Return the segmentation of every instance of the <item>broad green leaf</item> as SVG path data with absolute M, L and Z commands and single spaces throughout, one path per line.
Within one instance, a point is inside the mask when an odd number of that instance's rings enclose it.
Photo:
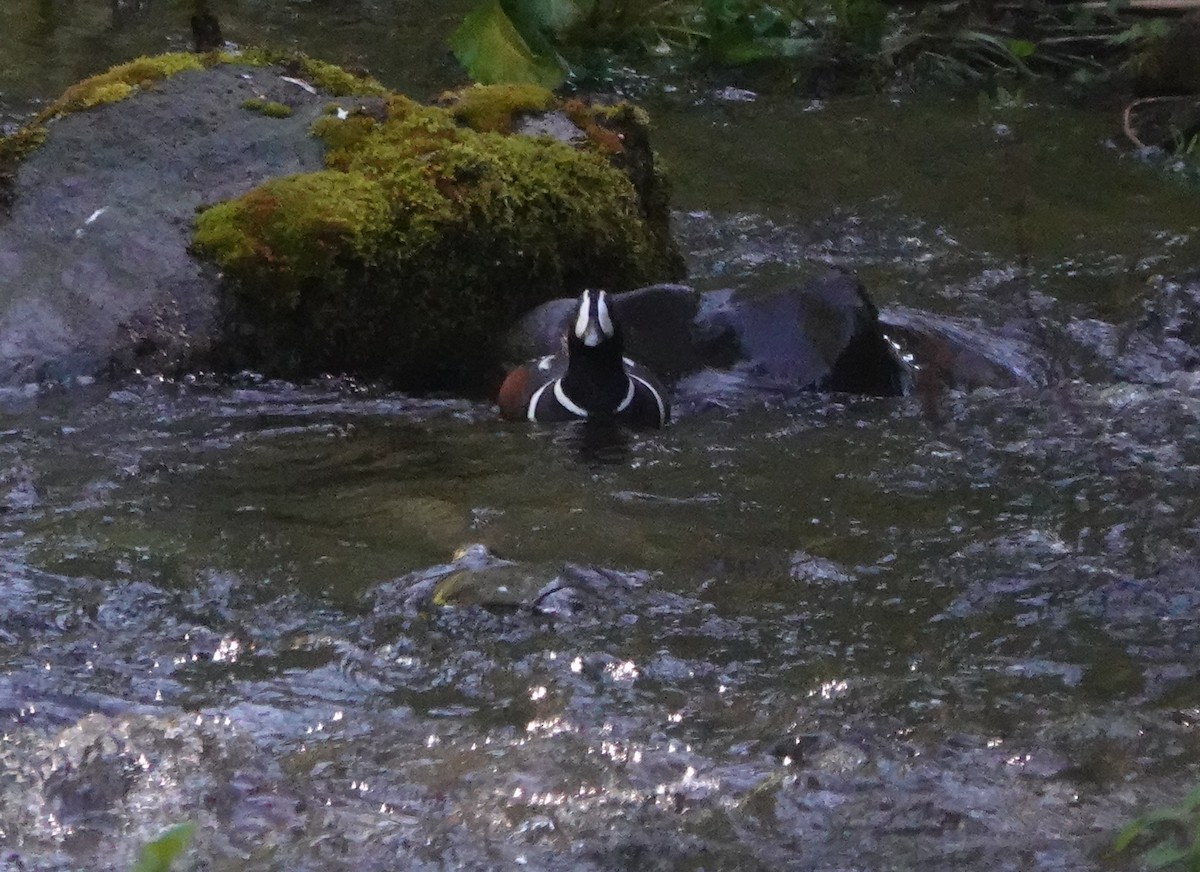
M 1135 838 L 1143 832 L 1145 825 L 1139 817 L 1123 827 L 1113 840 L 1111 848 L 1113 853 L 1121 853 L 1132 843 Z
M 1015 57 L 1024 59 L 1032 56 L 1036 50 L 1036 46 L 1032 41 L 1020 39 L 1012 39 L 1008 41 L 1008 49 Z
M 747 27 L 730 27 L 716 34 L 708 41 L 706 49 L 711 58 L 720 64 L 734 66 L 755 62 L 769 57 L 770 52 L 761 42 L 757 40 Z
M 855 0 L 846 4 L 840 18 L 850 40 L 862 48 L 871 51 L 878 51 L 886 28 L 887 8 L 880 0 Z
M 557 54 L 549 55 L 535 52 L 514 25 L 501 6 L 499 0 L 485 0 L 468 14 L 450 39 L 450 45 L 456 57 L 474 81 L 483 84 L 516 83 L 535 84 L 551 89 L 556 88 L 566 79 L 564 66 Z
M 1144 859 L 1148 869 L 1162 869 L 1188 859 L 1193 855 L 1191 846 L 1181 848 L 1168 843 L 1163 843 L 1156 846 L 1145 854 Z
M 1146 23 L 1146 29 L 1147 36 L 1154 39 L 1164 39 L 1171 34 L 1171 26 L 1164 18 L 1155 18 Z
M 1189 809 L 1178 804 L 1150 811 L 1138 819 L 1147 827 L 1163 823 L 1186 825 L 1190 818 Z
M 578 23 L 590 13 L 595 4 L 593 0 L 501 0 L 501 5 L 523 36 L 528 37 L 530 29 L 537 29 L 556 36 L 563 33 Z
M 779 39 L 770 39 L 765 41 L 769 47 L 772 55 L 781 58 L 798 58 L 812 55 L 816 48 L 816 41 L 807 37 L 788 37 Z
M 168 829 L 160 836 L 143 847 L 133 868 L 133 872 L 169 872 L 172 863 L 184 852 L 195 830 L 195 825 L 189 822 L 176 825 Z
M 1190 809 L 1200 809 L 1200 786 L 1192 790 L 1180 803 L 1184 807 Z

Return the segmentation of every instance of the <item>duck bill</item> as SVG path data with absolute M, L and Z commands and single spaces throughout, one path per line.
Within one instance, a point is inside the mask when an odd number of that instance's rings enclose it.
M 587 347 L 594 348 L 614 335 L 614 326 L 608 308 L 607 296 L 604 291 L 594 292 L 585 290 L 582 294 L 574 325 L 575 336 Z
M 594 319 L 589 319 L 581 338 L 585 346 L 590 347 L 597 347 L 605 338 L 598 325 Z

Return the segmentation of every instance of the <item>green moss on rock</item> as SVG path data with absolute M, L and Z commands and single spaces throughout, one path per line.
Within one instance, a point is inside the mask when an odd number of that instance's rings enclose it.
M 199 70 L 204 66 L 199 56 L 191 53 L 178 52 L 149 57 L 141 57 L 84 80 L 70 87 L 55 101 L 39 113 L 35 119 L 36 123 L 43 124 L 59 116 L 124 99 L 139 88 L 147 87 L 157 81 L 187 70 Z
M 220 204 L 206 211 L 198 221 L 193 243 L 200 250 L 222 252 L 222 265 L 253 281 L 287 306 L 296 306 L 301 289 L 310 281 L 322 281 L 338 272 L 340 259 L 350 257 L 366 262 L 375 259 L 377 246 L 386 238 L 391 211 L 381 186 L 363 177 L 334 171 L 323 171 L 272 179 L 237 200 Z
M 0 140 L 0 206 L 9 167 L 42 142 L 58 116 L 121 100 L 176 73 L 227 64 L 273 66 L 342 100 L 314 123 L 312 133 L 326 145 L 325 170 L 270 180 L 236 199 L 210 207 L 198 216 L 192 250 L 220 265 L 230 364 L 290 375 L 335 371 L 384 376 L 407 388 L 478 386 L 494 359 L 499 335 L 523 310 L 586 286 L 619 290 L 681 275 L 682 263 L 668 230 L 665 186 L 635 112 L 560 100 L 538 87 L 468 88 L 449 98 L 449 108 L 427 107 L 388 91 L 374 79 L 296 54 L 250 50 L 140 58 L 75 85 L 13 136 Z M 520 115 L 546 111 L 566 112 L 588 135 L 576 144 L 506 134 Z M 246 108 L 282 116 L 283 105 L 248 100 Z
M 381 96 L 390 93 L 381 84 L 366 74 L 355 73 L 299 53 L 255 48 L 237 52 L 218 51 L 205 54 L 178 52 L 138 58 L 81 81 L 70 87 L 56 100 L 36 115 L 32 121 L 8 137 L 0 137 L 0 167 L 4 167 L 4 161 L 22 157 L 42 142 L 46 136 L 45 125 L 58 117 L 125 99 L 140 90 L 152 86 L 156 82 L 185 71 L 206 69 L 222 64 L 239 64 L 249 66 L 279 66 L 286 74 L 303 79 L 334 96 Z M 264 112 L 275 117 L 286 117 L 280 110 L 283 104 L 264 104 Z
M 282 103 L 255 98 L 243 101 L 242 108 L 259 113 L 267 117 L 280 118 L 290 117 L 292 113 L 291 108 Z
M 533 305 L 587 286 L 622 289 L 677 275 L 677 255 L 661 234 L 648 227 L 638 189 L 599 149 L 578 149 L 552 141 L 477 131 L 460 125 L 455 113 L 391 95 L 377 105 L 321 117 L 312 129 L 328 146 L 325 172 L 268 183 L 236 200 L 209 209 L 198 218 L 194 250 L 220 264 L 226 276 L 238 332 L 255 354 L 267 354 L 266 368 L 300 373 L 332 369 L 388 377 L 409 388 L 479 384 L 504 326 Z
M 520 115 L 547 111 L 554 107 L 556 101 L 552 92 L 539 86 L 524 84 L 508 84 L 504 85 L 476 85 L 441 95 L 440 102 L 447 106 L 456 120 L 477 131 L 506 133 L 511 131 L 513 122 Z
M 0 170 L 11 168 L 27 154 L 40 146 L 47 136 L 47 131 L 44 126 L 36 125 L 29 125 L 21 128 L 9 136 L 0 138 Z
M 256 66 L 279 66 L 289 75 L 305 80 L 317 88 L 333 96 L 383 96 L 390 92 L 381 84 L 364 72 L 354 72 L 294 51 L 284 51 L 262 48 L 251 48 L 236 52 L 218 52 L 217 57 L 220 62 Z

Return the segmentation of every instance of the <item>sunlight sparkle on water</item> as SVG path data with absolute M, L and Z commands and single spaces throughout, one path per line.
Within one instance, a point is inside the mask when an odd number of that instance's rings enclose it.
M 639 672 L 635 664 L 631 659 L 617 664 L 610 664 L 605 667 L 605 671 L 614 681 L 625 682 L 630 682 L 638 678 Z
M 552 736 L 567 732 L 574 732 L 576 727 L 558 716 L 552 718 L 532 720 L 526 724 L 526 732 L 531 735 Z
M 212 655 L 213 662 L 227 662 L 232 663 L 238 660 L 240 649 L 240 643 L 236 639 L 227 637 L 221 640 L 217 648 Z
M 809 692 L 809 696 L 820 696 L 822 699 L 827 700 L 840 696 L 848 690 L 848 682 L 843 679 L 834 679 L 823 683 L 817 688 Z

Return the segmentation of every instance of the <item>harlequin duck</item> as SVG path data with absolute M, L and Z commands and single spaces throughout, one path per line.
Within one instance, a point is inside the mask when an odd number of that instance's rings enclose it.
M 563 422 L 576 420 L 615 421 L 635 426 L 662 427 L 670 420 L 670 409 L 665 390 L 647 369 L 623 356 L 623 344 L 619 325 L 614 318 L 606 292 L 585 290 L 580 296 L 578 306 L 565 337 L 566 352 L 548 356 L 521 366 L 509 373 L 501 388 L 498 403 L 503 416 L 514 420 L 525 419 L 536 422 Z

